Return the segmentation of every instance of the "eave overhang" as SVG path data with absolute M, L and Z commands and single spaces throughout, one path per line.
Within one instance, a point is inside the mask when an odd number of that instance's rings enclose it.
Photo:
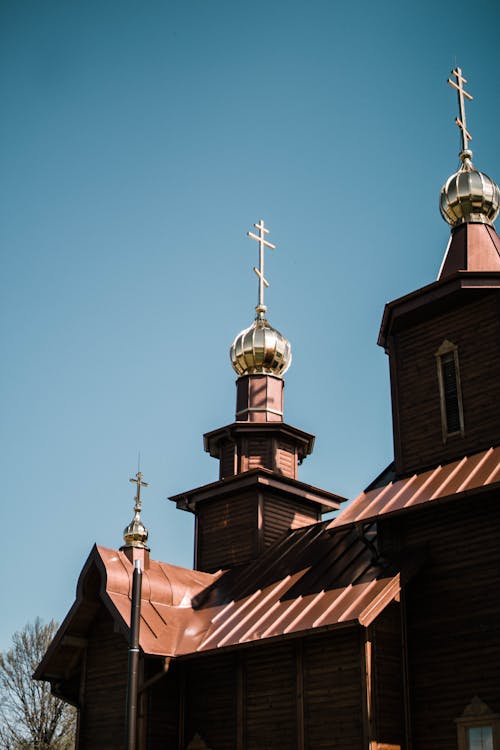
M 275 436 L 287 438 L 293 441 L 298 447 L 298 457 L 301 462 L 306 456 L 311 454 L 314 446 L 315 436 L 285 423 L 281 422 L 235 422 L 228 425 L 209 432 L 205 433 L 203 437 L 204 441 L 204 450 L 210 454 L 213 458 L 220 458 L 220 442 L 229 439 L 235 440 L 238 436 L 251 434 L 256 432 L 268 434 L 270 437 Z
M 339 509 L 341 503 L 346 502 L 347 498 L 265 469 L 260 468 L 245 472 L 169 497 L 170 501 L 175 502 L 179 509 L 195 513 L 198 504 L 244 491 L 253 490 L 257 491 L 267 489 L 288 497 L 293 496 L 320 507 L 321 514 Z
M 386 304 L 384 310 L 378 340 L 378 344 L 387 350 L 388 340 L 390 336 L 405 327 L 419 321 L 421 317 L 421 310 L 425 307 L 428 313 L 437 314 L 462 303 L 464 294 L 478 293 L 483 291 L 500 289 L 500 271 L 458 271 L 452 275 L 432 283 Z
M 460 459 L 415 473 L 409 476 L 391 479 L 386 484 L 376 483 L 363 492 L 339 515 L 330 524 L 329 528 L 338 528 L 373 522 L 377 520 L 427 507 L 496 492 L 500 491 L 500 445 Z
M 329 531 L 327 522 L 322 522 L 290 532 L 250 564 L 212 574 L 182 568 L 151 560 L 149 568 L 144 570 L 141 603 L 140 649 L 144 655 L 159 658 L 189 658 L 220 651 L 275 641 L 345 627 L 366 627 L 393 601 L 398 601 L 401 584 L 400 572 L 376 555 L 375 525 Z M 116 630 L 124 634 L 123 649 L 127 648 L 128 625 L 130 617 L 133 566 L 123 552 L 95 546 L 80 576 L 76 602 L 60 628 L 36 672 L 36 679 L 50 680 L 53 686 L 62 685 L 61 696 L 68 700 L 66 673 L 70 647 L 84 651 L 86 644 L 81 617 L 85 614 L 84 589 L 90 582 L 95 607 L 105 606 L 111 615 Z M 82 668 L 81 664 L 74 669 L 74 675 Z

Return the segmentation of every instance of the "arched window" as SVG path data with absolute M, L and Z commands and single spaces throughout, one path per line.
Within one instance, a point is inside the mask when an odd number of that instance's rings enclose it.
M 458 750 L 500 750 L 500 715 L 492 713 L 490 709 L 479 697 L 475 696 L 472 700 L 470 704 L 466 707 L 462 716 L 456 720 L 458 736 Z
M 435 354 L 437 365 L 441 412 L 443 443 L 451 436 L 458 435 L 464 435 L 464 423 L 460 376 L 458 353 L 457 345 L 445 339 Z

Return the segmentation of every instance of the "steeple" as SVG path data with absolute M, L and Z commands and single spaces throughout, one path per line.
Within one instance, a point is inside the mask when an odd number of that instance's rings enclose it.
M 213 456 L 220 459 L 220 479 L 255 468 L 265 468 L 296 479 L 298 465 L 312 450 L 314 437 L 283 424 L 283 401 L 284 383 L 283 376 L 290 366 L 292 358 L 291 345 L 287 338 L 271 325 L 266 316 L 267 310 L 264 300 L 264 290 L 270 286 L 264 274 L 264 256 L 266 247 L 274 251 L 277 247 L 265 238 L 270 232 L 262 219 L 254 225 L 259 234 L 249 231 L 246 235 L 259 243 L 259 266 L 253 269 L 258 278 L 258 302 L 255 309 L 256 316 L 252 324 L 237 335 L 230 349 L 230 357 L 233 368 L 238 376 L 236 383 L 236 414 L 229 438 L 227 427 L 205 435 L 205 448 Z
M 266 247 L 275 251 L 276 247 L 265 238 L 269 231 L 262 220 L 253 226 L 259 231 L 259 236 L 249 230 L 246 235 L 259 243 L 259 267 L 253 269 L 258 278 L 258 301 L 255 319 L 251 326 L 240 332 L 236 337 L 230 349 L 230 356 L 233 368 L 238 375 L 237 388 L 236 420 L 252 422 L 274 422 L 283 420 L 283 384 L 282 377 L 290 366 L 292 357 L 290 343 L 280 332 L 272 327 L 266 317 L 267 308 L 264 302 L 264 289 L 270 285 L 264 274 L 264 253 Z
M 129 479 L 129 481 L 136 484 L 136 494 L 134 498 L 134 516 L 132 520 L 125 528 L 123 533 L 124 545 L 120 548 L 126 555 L 132 563 L 137 559 L 141 560 L 144 568 L 148 568 L 149 558 L 149 548 L 146 543 L 148 539 L 148 530 L 143 523 L 141 519 L 141 511 L 142 507 L 141 494 L 142 487 L 146 487 L 150 484 L 144 481 L 142 473 L 138 471 L 135 477 Z
M 283 376 L 291 362 L 291 347 L 289 341 L 269 323 L 263 293 L 270 285 L 264 273 L 265 249 L 277 249 L 267 238 L 269 230 L 261 219 L 247 235 L 259 244 L 259 266 L 253 269 L 258 278 L 258 299 L 255 318 L 252 324 L 237 335 L 230 349 L 231 363 L 238 376 L 235 422 L 204 434 L 204 449 L 219 460 L 219 481 L 169 498 L 181 509 L 193 512 L 196 517 L 195 550 L 195 567 L 207 572 L 248 562 L 287 531 L 319 521 L 323 512 L 337 509 L 344 498 L 298 481 L 298 465 L 312 452 L 314 436 L 285 423 L 283 419 Z
M 500 239 L 492 224 L 500 208 L 500 191 L 495 182 L 474 167 L 469 146 L 471 139 L 466 120 L 465 103 L 473 98 L 464 87 L 467 82 L 458 66 L 447 83 L 458 93 L 459 116 L 455 119 L 461 133 L 460 169 L 446 181 L 441 193 L 441 214 L 452 227 L 450 241 L 437 281 L 387 304 L 384 312 L 379 339 L 389 356 L 390 363 L 395 465 L 396 474 L 401 476 L 454 461 L 488 449 L 500 442 L 500 424 L 497 416 L 500 398 Z
M 466 122 L 465 99 L 471 101 L 474 97 L 463 87 L 467 82 L 459 66 L 451 72 L 455 80 L 448 79 L 448 84 L 457 91 L 459 114 L 455 121 L 460 130 L 462 148 L 459 154 L 461 164 L 459 170 L 450 176 L 442 188 L 440 195 L 440 210 L 443 217 L 452 227 L 451 237 L 438 278 L 442 279 L 460 270 L 473 271 L 493 271 L 500 270 L 500 238 L 492 225 L 500 210 L 500 191 L 496 183 L 487 175 L 477 170 L 472 163 L 472 152 L 468 146 L 472 138 L 468 130 Z

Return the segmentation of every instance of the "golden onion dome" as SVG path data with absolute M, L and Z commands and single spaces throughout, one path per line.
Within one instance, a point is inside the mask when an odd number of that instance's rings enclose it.
M 136 511 L 134 518 L 127 526 L 124 530 L 123 537 L 125 546 L 139 547 L 142 548 L 146 547 L 146 543 L 148 538 L 148 530 L 141 521 L 139 512 Z
M 140 514 L 142 506 L 141 497 L 141 491 L 142 487 L 147 487 L 148 483 L 144 482 L 142 473 L 138 471 L 135 478 L 129 480 L 137 485 L 137 493 L 134 499 L 134 516 L 131 522 L 125 528 L 123 533 L 124 545 L 126 547 L 147 548 L 146 544 L 148 537 L 148 530 L 142 522 Z
M 463 223 L 470 222 L 492 224 L 498 215 L 500 208 L 500 190 L 497 184 L 487 175 L 475 169 L 471 161 L 472 152 L 467 149 L 459 153 L 462 164 L 458 172 L 450 176 L 442 188 L 440 195 L 440 210 L 443 217 L 452 227 Z
M 266 309 L 265 305 L 258 305 L 256 318 L 250 327 L 240 332 L 236 337 L 230 349 L 230 356 L 233 368 L 239 376 L 255 374 L 266 374 L 281 377 L 290 366 L 292 358 L 290 342 L 277 330 L 271 326 L 265 316 Z

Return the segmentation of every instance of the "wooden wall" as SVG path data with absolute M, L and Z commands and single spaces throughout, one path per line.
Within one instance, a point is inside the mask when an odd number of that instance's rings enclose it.
M 251 493 L 242 493 L 237 496 L 226 496 L 201 504 L 197 510 L 197 568 L 204 571 L 211 572 L 249 561 L 255 556 L 258 550 L 258 510 L 257 497 Z
M 360 629 L 353 628 L 342 631 L 310 637 L 304 641 L 303 669 L 304 733 L 304 750 L 318 750 L 322 748 L 335 748 L 335 750 L 352 750 L 365 747 L 363 724 L 364 677 L 362 669 Z
M 256 557 L 268 546 L 285 534 L 288 530 L 300 528 L 320 521 L 320 516 L 317 506 L 307 501 L 299 500 L 294 495 L 288 496 L 270 491 L 260 492 L 253 491 L 211 500 L 199 505 L 197 509 L 197 569 L 211 572 L 248 562 Z
M 139 746 L 143 750 L 184 750 L 196 735 L 200 735 L 211 750 L 318 750 L 325 748 L 348 750 L 367 748 L 368 737 L 363 649 L 366 632 L 361 627 L 350 628 L 265 644 L 259 643 L 240 650 L 173 661 L 167 673 L 144 692 L 139 704 Z M 124 746 L 124 722 L 127 672 L 127 645 L 123 637 L 113 632 L 112 620 L 103 610 L 94 624 L 89 638 L 84 705 L 82 715 L 79 750 L 122 750 Z M 394 643 L 394 619 L 389 612 L 373 633 L 373 707 L 382 717 L 371 737 L 393 742 L 397 734 L 398 710 L 397 683 L 393 669 L 397 662 Z M 150 679 L 161 671 L 160 659 L 145 661 L 144 680 Z M 376 657 L 377 649 L 380 656 L 378 667 Z
M 380 748 L 403 748 L 405 730 L 403 692 L 403 670 L 400 604 L 394 601 L 378 617 L 368 630 L 367 641 L 371 649 L 371 709 L 368 723 L 370 739 Z
M 128 653 L 126 639 L 121 635 L 114 632 L 111 616 L 102 608 L 92 626 L 88 636 L 88 641 L 85 673 L 81 676 L 84 681 L 83 692 L 84 698 L 80 712 L 78 750 L 123 750 L 125 741 L 125 730 L 124 711 L 126 695 Z
M 219 478 L 222 479 L 243 472 L 263 468 L 274 471 L 279 474 L 295 479 L 298 477 L 298 457 L 296 445 L 292 441 L 254 430 L 253 434 L 239 434 L 236 441 L 230 438 L 220 441 L 220 453 Z
M 396 470 L 403 473 L 482 450 L 500 442 L 500 422 L 497 417 L 500 400 L 500 317 L 498 295 L 490 291 L 479 297 L 471 292 L 469 303 L 411 327 L 390 338 L 389 355 L 391 359 L 391 385 L 393 397 L 393 412 Z M 439 388 L 435 353 L 446 338 L 457 346 L 462 389 L 465 429 L 465 436 L 451 436 L 443 445 Z
M 179 715 L 180 705 L 180 680 L 178 664 L 172 662 L 167 673 L 159 680 L 146 690 L 140 703 L 140 710 L 145 716 L 143 731 L 139 733 L 144 744 L 139 744 L 138 750 L 178 750 Z M 161 671 L 160 660 L 146 660 L 146 680 Z
M 500 495 L 498 491 L 490 496 L 476 496 L 405 514 L 392 520 L 392 539 L 398 538 L 401 550 L 425 548 L 427 556 L 424 566 L 406 587 L 405 597 L 408 637 L 410 703 L 413 750 L 436 748 L 443 750 L 456 750 L 457 745 L 455 721 L 476 694 L 495 712 L 500 713 L 499 673 L 500 669 L 500 565 L 499 547 L 500 531 Z
M 209 655 L 186 661 L 181 665 L 184 675 L 184 717 L 179 738 L 179 750 L 184 750 L 195 735 L 199 734 L 211 750 L 319 750 L 323 748 L 350 750 L 364 748 L 361 640 L 361 631 L 357 627 L 326 633 L 303 639 L 294 639 L 271 645 L 260 644 L 227 654 Z
M 262 547 L 264 548 L 276 541 L 288 531 L 300 528 L 321 521 L 321 517 L 317 506 L 292 498 L 283 497 L 272 493 L 265 493 L 263 497 L 263 538 Z

